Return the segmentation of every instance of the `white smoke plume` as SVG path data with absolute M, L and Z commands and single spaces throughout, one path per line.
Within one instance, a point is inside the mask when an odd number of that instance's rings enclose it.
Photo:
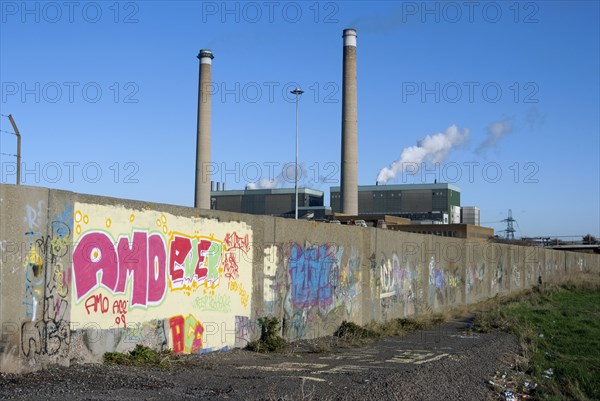
M 287 183 L 293 184 L 295 180 L 295 169 L 293 163 L 286 163 L 282 168 L 281 172 L 276 176 L 272 178 L 262 178 L 257 182 L 247 184 L 247 189 L 272 189 L 280 187 Z M 307 175 L 307 171 L 304 165 L 299 165 L 298 170 L 298 178 L 299 182 Z
M 390 180 L 395 178 L 398 174 L 403 172 L 404 168 L 409 165 L 418 167 L 423 163 L 427 162 L 438 163 L 444 161 L 452 149 L 464 143 L 467 139 L 469 135 L 469 130 L 465 128 L 460 133 L 456 125 L 452 125 L 442 132 L 432 135 L 428 135 L 418 141 L 416 146 L 412 146 L 404 149 L 400 155 L 400 159 L 394 162 L 388 167 L 381 169 L 377 178 L 377 183 L 386 183 Z
M 478 146 L 475 152 L 479 154 L 483 153 L 486 149 L 491 148 L 496 146 L 504 136 L 512 132 L 512 125 L 510 119 L 506 119 L 502 121 L 495 122 L 488 126 L 487 133 L 485 140 Z

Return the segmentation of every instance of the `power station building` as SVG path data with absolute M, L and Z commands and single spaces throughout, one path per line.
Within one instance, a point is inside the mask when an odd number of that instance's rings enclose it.
M 434 224 L 445 223 L 445 224 L 460 223 L 460 189 L 452 184 L 444 183 L 436 183 L 432 184 L 410 184 L 358 186 L 358 215 L 390 215 L 408 218 L 414 221 L 421 221 Z M 333 212 L 341 212 L 340 197 L 340 187 L 330 187 L 330 204 Z
M 357 33 L 355 29 L 343 29 L 343 39 L 340 186 L 330 188 L 330 207 L 324 205 L 324 193 L 318 189 L 298 188 L 297 205 L 298 217 L 310 219 L 329 220 L 333 222 L 377 227 L 428 234 L 467 238 L 487 238 L 493 235 L 493 230 L 480 226 L 479 207 L 460 207 L 460 189 L 450 183 L 358 186 L 357 62 Z M 296 208 L 296 190 L 287 188 L 267 189 L 225 190 L 225 184 L 217 183 L 215 191 L 210 178 L 210 172 L 205 170 L 210 164 L 211 124 L 211 92 L 208 88 L 211 81 L 213 52 L 204 48 L 197 56 L 200 61 L 199 70 L 196 157 L 196 168 L 195 207 L 258 215 L 267 215 L 294 218 Z
M 466 224 L 474 225 L 476 226 L 480 226 L 480 210 L 478 207 L 470 206 L 461 207 L 461 223 Z
M 268 215 L 293 218 L 295 214 L 295 192 L 294 188 L 280 188 L 276 189 L 217 190 L 211 192 L 211 209 L 260 215 Z M 298 188 L 298 202 L 299 218 L 310 214 L 315 218 L 324 218 L 331 213 L 330 209 L 324 206 L 324 194 L 322 191 L 306 188 Z

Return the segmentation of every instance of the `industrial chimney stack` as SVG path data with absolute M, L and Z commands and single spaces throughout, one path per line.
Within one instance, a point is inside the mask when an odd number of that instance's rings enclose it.
M 198 101 L 197 128 L 196 166 L 195 181 L 195 197 L 194 206 L 197 208 L 210 209 L 211 183 L 210 153 L 211 131 L 211 93 L 212 89 L 211 78 L 211 64 L 214 57 L 211 51 L 207 49 L 202 49 L 197 56 L 200 61 L 199 72 Z
M 357 150 L 357 91 L 356 68 L 356 41 L 357 35 L 355 29 L 344 29 L 343 34 L 344 47 L 343 50 L 343 70 L 342 93 L 342 139 L 341 162 L 341 213 L 355 216 L 358 215 L 358 188 L 357 167 L 358 163 Z

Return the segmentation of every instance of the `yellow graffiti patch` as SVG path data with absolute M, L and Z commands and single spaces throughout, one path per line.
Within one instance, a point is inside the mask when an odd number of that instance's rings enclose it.
M 41 266 L 43 265 L 43 261 L 40 255 L 39 255 L 34 247 L 32 247 L 28 252 L 25 259 L 25 266 L 30 265 L 34 265 Z

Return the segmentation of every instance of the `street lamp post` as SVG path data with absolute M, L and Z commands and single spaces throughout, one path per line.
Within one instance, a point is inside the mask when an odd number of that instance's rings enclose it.
M 299 96 L 304 93 L 300 88 L 296 88 L 290 92 L 296 96 L 296 135 L 295 140 L 296 138 L 295 153 L 295 219 L 298 220 L 298 114 Z

